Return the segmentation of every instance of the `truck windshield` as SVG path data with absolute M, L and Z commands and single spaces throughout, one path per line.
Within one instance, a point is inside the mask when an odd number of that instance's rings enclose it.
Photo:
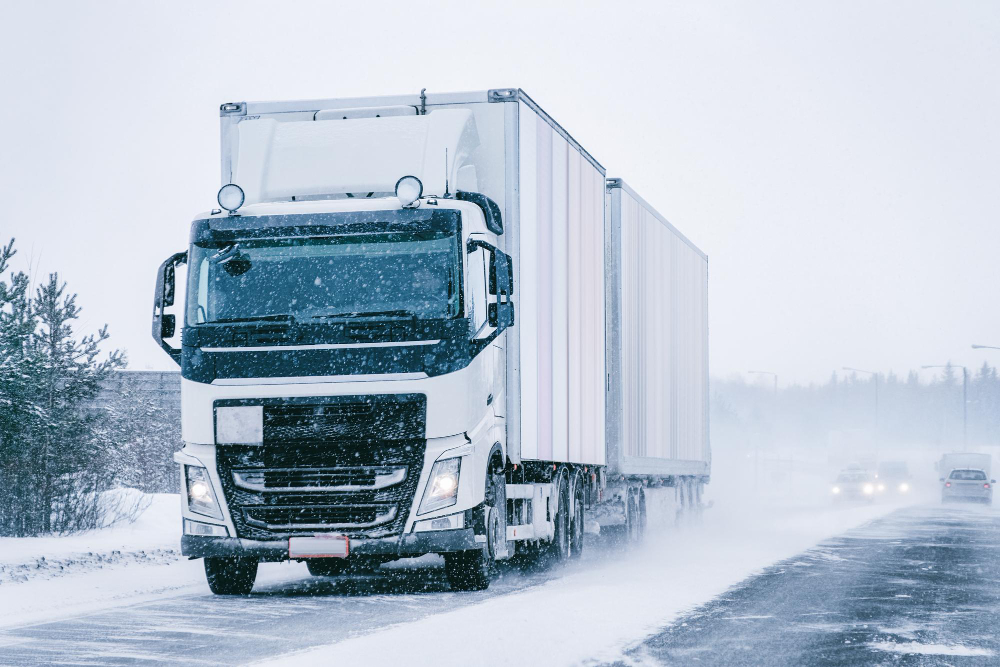
M 460 314 L 460 244 L 456 233 L 444 231 L 418 231 L 308 238 L 255 239 L 222 244 L 196 244 L 192 247 L 188 283 L 187 324 L 251 321 L 381 317 L 429 319 L 452 318 Z

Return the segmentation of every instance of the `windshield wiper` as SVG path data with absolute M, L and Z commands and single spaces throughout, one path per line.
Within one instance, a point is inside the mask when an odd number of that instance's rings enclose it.
M 207 324 L 222 323 L 237 323 L 246 322 L 269 321 L 286 321 L 291 323 L 295 323 L 295 319 L 292 315 L 286 314 L 275 314 L 271 315 L 264 315 L 243 317 L 231 318 L 222 318 L 213 320 L 206 322 Z
M 374 311 L 365 311 L 315 314 L 310 316 L 311 319 L 328 319 L 370 317 L 377 317 L 384 316 L 417 319 L 417 315 L 407 310 L 398 309 L 396 310 Z

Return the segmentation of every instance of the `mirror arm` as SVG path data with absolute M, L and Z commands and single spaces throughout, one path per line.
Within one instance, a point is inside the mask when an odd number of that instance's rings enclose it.
M 181 360 L 181 350 L 171 346 L 164 341 L 164 328 L 176 328 L 176 317 L 172 315 L 168 317 L 173 318 L 173 327 L 167 324 L 166 315 L 164 311 L 165 307 L 174 304 L 175 284 L 174 270 L 176 266 L 187 262 L 187 252 L 179 252 L 166 259 L 160 266 L 157 276 L 154 297 L 154 305 L 152 327 L 152 337 L 163 350 L 179 365 Z M 168 285 L 167 277 L 169 273 L 170 280 Z

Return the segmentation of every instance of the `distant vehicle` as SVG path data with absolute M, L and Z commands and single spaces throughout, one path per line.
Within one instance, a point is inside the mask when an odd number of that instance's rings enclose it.
M 993 490 L 992 485 L 996 483 L 996 479 L 989 479 L 986 471 L 981 469 L 964 468 L 952 470 L 948 476 L 939 480 L 943 482 L 942 493 L 942 503 L 953 501 L 980 502 L 987 504 L 992 504 Z
M 948 453 L 943 455 L 937 465 L 937 470 L 941 478 L 947 477 L 952 470 L 961 469 L 974 469 L 984 471 L 988 478 L 991 474 L 991 470 L 992 456 L 987 453 L 979 453 L 963 452 L 961 453 Z
M 876 477 L 876 492 L 900 495 L 908 494 L 911 490 L 912 479 L 906 461 L 886 461 L 879 464 Z
M 848 468 L 839 474 L 831 489 L 835 502 L 846 500 L 865 500 L 871 503 L 874 499 L 876 488 L 874 479 L 867 471 L 857 468 Z

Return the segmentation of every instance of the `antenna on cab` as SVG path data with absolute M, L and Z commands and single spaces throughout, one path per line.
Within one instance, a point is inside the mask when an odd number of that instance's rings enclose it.
M 445 192 L 442 198 L 450 198 L 449 187 L 448 157 L 448 150 L 449 149 L 445 148 Z

